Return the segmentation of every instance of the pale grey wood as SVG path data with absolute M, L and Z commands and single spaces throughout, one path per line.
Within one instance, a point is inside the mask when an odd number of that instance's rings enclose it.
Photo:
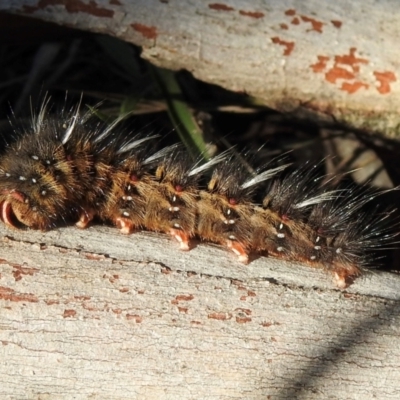
M 326 1 L 311 0 L 304 2 L 289 0 L 230 0 L 218 1 L 192 0 L 83 0 L 66 2 L 33 0 L 2 0 L 0 10 L 18 13 L 86 30 L 106 33 L 143 47 L 144 58 L 160 66 L 173 69 L 185 68 L 202 80 L 220 85 L 231 90 L 245 92 L 257 97 L 265 104 L 276 109 L 321 117 L 334 117 L 355 126 L 382 130 L 391 135 L 395 135 L 399 124 L 400 78 L 398 59 L 398 39 L 400 35 L 400 19 L 397 0 L 351 2 L 346 0 Z
M 216 246 L 200 244 L 190 252 L 180 252 L 173 241 L 162 235 L 143 233 L 126 236 L 109 227 L 93 227 L 84 231 L 69 227 L 46 233 L 10 230 L 1 225 L 2 247 L 0 265 L 0 397 L 20 399 L 87 399 L 181 399 L 269 398 L 274 399 L 356 399 L 365 398 L 398 399 L 400 386 L 400 306 L 398 302 L 400 285 L 399 277 L 384 273 L 369 274 L 343 292 L 335 288 L 330 276 L 321 271 L 262 257 L 247 266 L 240 265 L 230 253 Z

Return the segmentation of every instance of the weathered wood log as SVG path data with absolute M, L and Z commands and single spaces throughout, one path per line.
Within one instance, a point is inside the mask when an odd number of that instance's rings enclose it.
M 245 92 L 257 97 L 265 104 L 275 109 L 322 117 L 333 117 L 354 126 L 384 131 L 389 135 L 396 135 L 399 122 L 400 86 L 397 54 L 399 31 L 398 3 L 393 0 L 382 2 L 366 0 L 361 4 L 340 0 L 333 2 L 322 2 L 314 0 L 303 2 L 265 0 L 187 1 L 152 0 L 116 0 L 106 1 L 94 0 L 54 1 L 32 0 L 2 0 L 0 9 L 34 17 L 85 30 L 106 33 L 143 47 L 142 56 L 156 65 L 173 69 L 187 69 L 200 79 L 232 90 Z
M 1 225 L 2 246 L 0 268 L 0 398 L 105 398 L 109 399 L 132 398 L 150 399 L 205 398 L 337 399 L 362 398 L 397 399 L 400 379 L 400 277 L 386 273 L 370 273 L 359 279 L 344 292 L 337 290 L 329 276 L 322 271 L 262 257 L 245 266 L 237 262 L 233 255 L 218 247 L 199 243 L 191 252 L 180 252 L 174 242 L 164 236 L 146 233 L 123 236 L 114 228 L 94 227 L 84 231 L 68 228 L 45 233 L 9 230 Z
M 179 252 L 173 242 L 162 236 L 146 233 L 124 237 L 114 229 L 95 227 L 83 232 L 70 227 L 46 233 L 8 230 L 0 225 L 2 240 L 0 275 L 0 398 L 158 398 L 334 399 L 363 398 L 398 399 L 400 378 L 400 278 L 392 274 L 372 272 L 359 279 L 344 292 L 337 290 L 328 275 L 321 271 L 262 257 L 245 266 L 237 263 L 231 254 L 215 246 L 200 244 L 188 253 Z M 143 57 L 163 67 L 188 69 L 201 79 L 256 96 L 273 108 L 335 117 L 357 126 L 388 130 L 393 135 L 399 122 L 398 108 L 400 92 L 396 54 L 399 25 L 395 13 L 397 3 L 390 1 L 378 3 L 367 0 L 356 6 L 342 0 L 330 4 L 313 1 L 302 4 L 288 2 L 230 0 L 223 3 L 180 1 L 77 1 L 5 0 L 0 3 L 0 10 L 12 11 L 87 30 L 108 33 L 143 47 Z

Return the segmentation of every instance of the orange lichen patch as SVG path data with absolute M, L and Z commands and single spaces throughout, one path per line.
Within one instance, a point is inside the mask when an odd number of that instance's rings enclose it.
M 148 26 L 143 24 L 137 23 L 131 24 L 131 26 L 135 31 L 136 31 L 142 34 L 142 36 L 148 39 L 156 39 L 157 37 L 157 31 L 156 27 L 152 26 Z
M 236 322 L 241 324 L 250 322 L 253 320 L 249 317 L 236 317 Z
M 342 64 L 350 66 L 352 68 L 353 72 L 358 73 L 359 71 L 359 65 L 357 64 L 367 64 L 370 62 L 366 59 L 360 58 L 355 56 L 356 48 L 352 47 L 349 51 L 348 55 L 335 56 L 335 64 Z
M 277 44 L 285 47 L 285 49 L 283 55 L 285 56 L 289 56 L 293 50 L 295 45 L 294 42 L 291 42 L 285 41 L 277 37 L 270 38 L 274 44 Z
M 325 79 L 329 82 L 334 84 L 339 79 L 341 79 L 350 80 L 355 78 L 355 74 L 351 72 L 344 68 L 335 66 L 333 68 L 329 69 L 327 73 L 325 75 Z
M 228 6 L 224 4 L 218 3 L 213 3 L 208 5 L 209 8 L 212 9 L 220 11 L 233 11 L 236 10 L 232 7 Z
M 28 275 L 33 276 L 36 272 L 40 271 L 38 269 L 34 268 L 22 267 L 21 265 L 15 264 L 13 266 L 12 264 L 13 270 L 12 274 L 13 274 L 15 280 L 18 281 L 22 279 L 22 275 Z
M 290 16 L 294 16 L 296 14 L 296 10 L 292 9 L 289 9 L 285 11 L 285 15 Z
M 177 295 L 174 300 L 171 301 L 172 304 L 177 304 L 181 301 L 190 301 L 194 299 L 194 296 L 190 294 L 191 295 Z
M 140 323 L 144 320 L 143 319 L 140 315 L 134 314 L 126 314 L 126 319 L 130 320 L 134 320 L 136 323 Z
M 179 307 L 178 305 L 178 311 L 181 313 L 186 313 L 188 312 L 188 308 L 186 307 Z
M 301 18 L 303 21 L 311 24 L 311 29 L 307 30 L 310 31 L 315 31 L 321 33 L 322 33 L 322 28 L 324 24 L 324 23 L 313 18 L 302 15 L 301 14 Z
M 326 68 L 327 64 L 327 60 L 328 62 L 330 58 L 326 56 L 317 56 L 318 60 L 318 62 L 314 64 L 310 65 L 310 67 L 314 70 L 312 71 L 316 73 L 323 72 Z
M 66 318 L 74 317 L 77 313 L 75 310 L 71 309 L 66 309 L 65 311 L 64 309 L 63 317 Z
M 38 298 L 34 295 L 29 293 L 18 293 L 14 290 L 10 288 L 0 286 L 0 299 L 7 300 L 15 302 L 19 302 L 23 301 L 30 302 L 39 302 Z
M 288 30 L 289 28 L 287 24 L 283 23 L 281 23 L 280 26 L 280 28 L 284 30 Z
M 48 6 L 54 6 L 58 5 L 63 6 L 68 13 L 76 13 L 80 12 L 89 14 L 98 17 L 114 18 L 114 11 L 99 6 L 96 1 L 90 0 L 88 3 L 80 0 L 71 0 L 66 2 L 65 0 L 39 0 L 36 6 L 25 6 L 22 8 L 23 12 L 28 13 L 33 13 L 38 10 L 46 8 Z
M 261 12 L 254 12 L 242 10 L 240 10 L 239 13 L 241 15 L 246 16 L 257 19 L 262 18 L 266 15 L 265 14 Z
M 332 25 L 337 28 L 340 28 L 342 26 L 342 22 L 338 20 L 331 20 Z
M 386 94 L 390 92 L 391 90 L 390 83 L 393 82 L 397 81 L 397 79 L 394 73 L 390 71 L 385 71 L 381 72 L 375 71 L 373 73 L 376 79 L 379 83 L 379 85 L 377 88 L 378 92 L 382 94 Z
M 340 89 L 349 93 L 350 94 L 352 94 L 356 92 L 360 89 L 363 88 L 368 89 L 369 85 L 365 83 L 358 81 L 352 83 L 346 82 L 342 83 L 341 87 Z
M 336 55 L 334 58 L 334 65 L 330 68 L 329 68 L 325 74 L 325 80 L 332 84 L 338 84 L 337 80 L 346 81 L 341 83 L 340 90 L 348 92 L 349 94 L 353 94 L 362 88 L 368 89 L 370 85 L 360 80 L 356 81 L 357 75 L 360 71 L 360 64 L 369 64 L 368 60 L 356 56 L 356 47 L 349 48 L 349 54 L 341 55 Z M 318 56 L 318 63 L 310 65 L 314 73 L 320 73 L 325 71 L 330 57 L 322 56 Z
M 294 25 L 299 25 L 300 23 L 300 19 L 298 17 L 294 17 L 291 21 L 291 24 Z
M 208 314 L 208 318 L 210 319 L 223 320 L 230 320 L 232 318 L 232 314 L 228 313 L 210 313 L 212 314 Z

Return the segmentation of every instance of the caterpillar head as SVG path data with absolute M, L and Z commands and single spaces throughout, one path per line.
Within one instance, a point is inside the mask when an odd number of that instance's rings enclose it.
M 23 139 L 10 147 L 0 162 L 0 183 L 2 190 L 0 194 L 0 219 L 9 226 L 17 227 L 21 224 L 36 229 L 46 230 L 54 227 L 57 220 L 59 220 L 68 198 L 68 185 L 72 183 L 71 169 L 62 146 L 56 140 L 41 140 L 35 135 L 26 135 Z

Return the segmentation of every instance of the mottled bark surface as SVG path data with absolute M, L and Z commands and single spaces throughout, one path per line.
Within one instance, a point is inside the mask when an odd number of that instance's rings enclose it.
M 72 27 L 105 33 L 142 46 L 144 58 L 160 66 L 173 69 L 185 68 L 202 80 L 220 85 L 230 90 L 246 92 L 257 97 L 265 104 L 275 109 L 322 117 L 335 118 L 355 126 L 385 131 L 389 135 L 396 135 L 399 118 L 400 90 L 398 52 L 398 39 L 400 35 L 398 4 L 395 0 L 352 2 L 340 0 L 334 2 L 310 0 L 306 2 L 262 0 L 229 0 L 221 2 L 184 0 L 115 0 L 103 1 L 73 0 L 69 1 L 49 0 L 3 0 L 0 9 L 43 19 Z
M 114 229 L 95 227 L 82 231 L 71 228 L 46 233 L 14 231 L 1 227 L 2 247 L 0 272 L 0 398 L 71 398 L 228 399 L 232 398 L 311 399 L 357 399 L 364 398 L 397 399 L 400 379 L 400 280 L 395 276 L 383 273 L 371 273 L 360 279 L 344 293 L 334 288 L 330 276 L 321 271 L 261 257 L 247 266 L 240 265 L 231 254 L 217 247 L 199 243 L 190 253 L 179 252 L 175 243 L 166 237 L 145 233 L 124 237 Z

